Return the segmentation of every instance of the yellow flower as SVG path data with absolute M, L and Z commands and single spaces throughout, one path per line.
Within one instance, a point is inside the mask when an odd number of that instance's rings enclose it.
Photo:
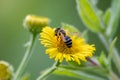
M 0 80 L 10 80 L 10 79 L 12 75 L 12 67 L 9 65 L 10 64 L 4 61 L 0 61 Z
M 84 39 L 75 35 L 69 35 L 69 36 L 72 40 L 72 47 L 70 48 L 68 48 L 64 42 L 60 39 L 57 38 L 57 36 L 55 36 L 55 29 L 50 28 L 52 27 L 46 26 L 47 27 L 43 28 L 42 32 L 40 34 L 41 37 L 40 38 L 41 43 L 47 48 L 46 51 L 46 55 L 47 53 L 50 57 L 51 58 L 55 58 L 55 62 L 56 61 L 62 62 L 65 57 L 66 61 L 74 61 L 78 63 L 79 64 L 80 64 L 80 60 L 85 61 L 86 61 L 86 57 L 91 57 L 93 53 L 95 50 L 95 49 L 94 45 L 92 45 L 86 44 Z

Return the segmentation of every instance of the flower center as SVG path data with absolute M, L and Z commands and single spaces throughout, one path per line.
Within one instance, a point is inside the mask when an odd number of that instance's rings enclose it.
M 67 46 L 61 37 L 57 37 L 57 45 L 58 51 L 64 54 L 70 54 L 70 48 L 67 47 Z

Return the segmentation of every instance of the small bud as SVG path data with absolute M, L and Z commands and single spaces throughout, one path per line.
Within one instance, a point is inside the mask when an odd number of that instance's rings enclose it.
M 10 64 L 4 61 L 0 61 L 0 80 L 10 80 L 11 76 L 12 78 L 12 72 L 13 70 L 12 67 L 9 65 Z
M 42 28 L 46 26 L 48 26 L 50 20 L 49 19 L 45 17 L 41 17 L 33 15 L 27 15 L 24 21 L 24 24 L 23 24 L 25 28 L 29 30 L 31 32 L 35 34 L 36 34 L 40 33 Z

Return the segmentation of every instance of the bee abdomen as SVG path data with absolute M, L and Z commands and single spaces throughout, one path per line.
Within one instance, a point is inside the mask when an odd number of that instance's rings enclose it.
M 65 43 L 68 48 L 71 48 L 72 46 L 72 41 L 70 37 L 68 36 L 66 36 L 65 39 L 66 40 Z

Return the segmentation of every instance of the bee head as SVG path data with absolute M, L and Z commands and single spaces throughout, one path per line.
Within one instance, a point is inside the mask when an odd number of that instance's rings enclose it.
M 62 34 L 62 35 L 66 36 L 66 32 L 62 29 L 60 28 L 56 28 L 55 31 L 55 36 L 58 36 Z
M 55 36 L 57 36 L 59 34 L 60 35 L 59 31 L 60 33 L 61 28 L 56 28 L 55 31 Z

